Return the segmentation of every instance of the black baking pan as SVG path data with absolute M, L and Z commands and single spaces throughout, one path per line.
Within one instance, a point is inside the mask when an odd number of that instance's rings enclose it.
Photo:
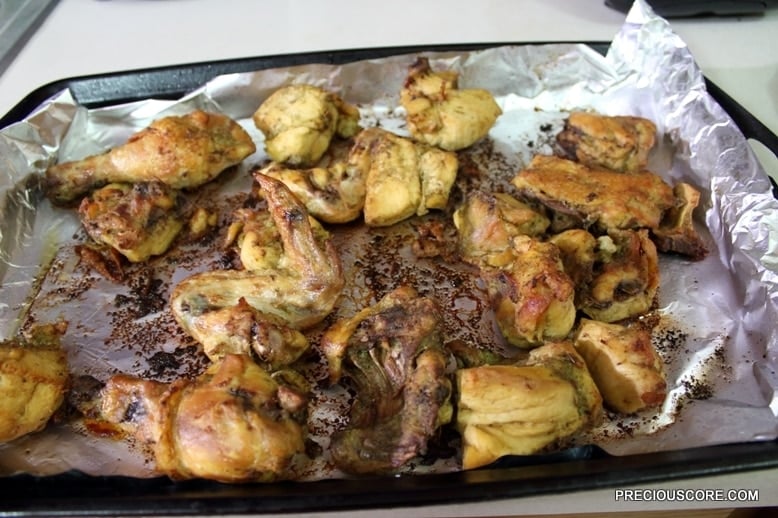
M 74 472 L 45 477 L 18 475 L 0 479 L 0 515 L 26 516 L 143 515 L 209 515 L 347 511 L 394 508 L 401 512 L 402 507 L 481 502 L 651 483 L 747 471 L 778 468 L 778 440 L 712 446 L 638 455 L 612 456 L 597 447 L 584 446 L 548 455 L 507 458 L 481 469 L 457 473 L 261 484 L 225 484 L 203 480 L 176 482 L 165 477 L 148 479 L 89 476 Z M 337 64 L 417 52 L 476 50 L 505 44 L 485 44 L 390 47 L 269 56 L 137 70 L 65 79 L 42 86 L 29 94 L 0 120 L 0 128 L 23 119 L 52 96 L 69 87 L 77 102 L 91 108 L 150 98 L 177 99 L 218 75 L 313 63 Z M 721 89 L 708 82 L 708 91 L 734 120 L 746 138 L 757 140 L 778 155 L 778 137 Z M 587 43 L 601 53 L 607 51 L 608 43 Z

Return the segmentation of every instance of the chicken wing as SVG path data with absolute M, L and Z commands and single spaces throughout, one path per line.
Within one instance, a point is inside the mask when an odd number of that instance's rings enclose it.
M 474 191 L 468 194 L 464 202 L 453 214 L 453 219 L 458 235 L 458 246 L 462 259 L 472 264 L 499 267 L 514 261 L 512 238 L 518 235 L 525 235 L 533 237 L 541 236 L 546 230 L 550 223 L 547 217 L 526 204 L 505 193 L 488 193 L 481 191 Z
M 598 249 L 591 282 L 578 288 L 578 303 L 582 311 L 594 319 L 606 322 L 613 322 L 637 316 L 648 311 L 654 303 L 659 284 L 659 268 L 656 247 L 649 237 L 647 230 L 627 231 L 613 231 L 607 236 L 603 236 L 598 239 Z
M 121 183 L 112 183 L 96 190 L 82 199 L 78 211 L 87 234 L 95 241 L 112 247 L 132 262 L 141 262 L 166 251 L 184 226 L 184 203 L 178 192 L 158 182 L 133 184 Z
M 348 473 L 387 473 L 397 471 L 413 458 L 426 452 L 428 441 L 440 426 L 449 422 L 452 416 L 451 396 L 452 387 L 447 368 L 449 357 L 442 345 L 442 318 L 439 307 L 430 299 L 421 297 L 410 287 L 401 287 L 389 293 L 375 305 L 364 309 L 351 318 L 337 322 L 326 331 L 321 340 L 322 350 L 328 362 L 331 383 L 347 378 L 355 389 L 356 398 L 351 409 L 348 427 L 333 435 L 331 445 L 332 456 L 337 466 Z
M 521 194 L 544 204 L 553 210 L 572 215 L 580 219 L 585 226 L 594 225 L 601 230 L 618 229 L 657 228 L 667 210 L 675 205 L 673 189 L 657 175 L 648 171 L 628 174 L 597 168 L 591 168 L 581 164 L 557 157 L 536 155 L 528 167 L 517 174 L 511 181 Z
M 575 287 L 569 277 L 564 271 L 557 246 L 522 235 L 513 238 L 514 261 L 502 268 L 482 267 L 480 274 L 486 284 L 489 300 L 501 332 L 510 344 L 524 348 L 536 347 L 547 340 L 565 338 L 575 323 Z
M 263 482 L 296 478 L 298 469 L 306 464 L 305 439 L 307 395 L 303 387 L 281 385 L 247 356 L 227 354 L 194 380 L 181 379 L 168 384 L 119 374 L 111 378 L 101 392 L 99 418 L 117 426 L 153 451 L 157 470 L 174 479 L 204 478 L 225 482 Z
M 253 140 L 239 124 L 224 115 L 197 110 L 183 116 L 170 116 L 156 120 L 148 127 L 133 135 L 126 143 L 101 154 L 88 157 L 81 160 L 57 164 L 46 170 L 44 186 L 47 195 L 54 203 L 67 203 L 98 187 L 111 183 L 133 183 L 157 181 L 175 189 L 194 188 L 212 180 L 226 169 L 239 163 L 257 149 Z
M 649 153 L 655 145 L 656 127 L 654 123 L 645 118 L 629 116 L 609 116 L 586 112 L 572 112 L 567 119 L 564 128 L 557 136 L 557 141 L 561 147 L 565 158 L 574 159 L 589 167 L 597 167 L 626 172 L 637 172 L 646 168 Z
M 455 153 L 420 144 L 378 128 L 368 128 L 359 133 L 355 140 L 349 160 L 352 167 L 361 169 L 366 179 L 366 195 L 364 205 L 364 220 L 368 226 L 388 226 L 414 215 L 424 215 L 431 209 L 442 209 L 446 206 L 458 169 L 458 161 Z
M 265 137 L 265 148 L 268 155 L 274 161 L 296 166 L 310 166 L 316 163 L 326 151 L 335 135 L 345 138 L 355 135 L 360 129 L 359 124 L 360 114 L 357 108 L 345 102 L 337 95 L 316 86 L 305 84 L 295 84 L 279 88 L 264 101 L 254 114 L 253 120 L 257 128 L 261 130 Z
M 461 369 L 456 372 L 457 402 L 456 424 L 463 441 L 463 469 L 471 469 L 486 465 L 506 455 L 527 455 L 536 453 L 549 446 L 572 435 L 598 420 L 602 412 L 602 399 L 582 359 L 568 341 L 548 344 L 533 350 L 527 363 L 510 365 L 490 365 Z
M 317 234 L 305 209 L 289 190 L 277 180 L 258 174 L 255 177 L 268 204 L 268 210 L 278 236 L 278 242 L 265 243 L 252 237 L 243 247 L 251 246 L 252 252 L 241 253 L 241 257 L 253 255 L 252 268 L 244 270 L 225 270 L 201 272 L 185 279 L 175 287 L 171 296 L 171 308 L 176 319 L 190 335 L 203 326 L 198 320 L 204 318 L 212 311 L 238 305 L 242 299 L 259 312 L 274 315 L 294 329 L 304 329 L 319 322 L 331 312 L 345 283 L 340 258 L 324 231 Z
M 602 395 L 606 405 L 619 412 L 632 413 L 661 404 L 665 400 L 667 386 L 662 361 L 652 343 L 650 332 L 646 329 L 606 323 L 583 318 L 575 336 L 575 346 L 585 360 L 589 370 Z
M 66 330 L 64 324 L 42 326 L 35 328 L 29 338 L 8 340 L 0 343 L 0 443 L 8 442 L 27 434 L 42 430 L 62 404 L 69 381 L 69 375 L 65 352 L 60 346 L 59 338 Z
M 483 89 L 458 89 L 458 73 L 451 71 L 432 72 L 427 58 L 419 58 L 411 66 L 400 95 L 401 104 L 405 108 L 408 128 L 414 139 L 451 151 L 467 148 L 485 136 L 502 112 L 491 93 Z

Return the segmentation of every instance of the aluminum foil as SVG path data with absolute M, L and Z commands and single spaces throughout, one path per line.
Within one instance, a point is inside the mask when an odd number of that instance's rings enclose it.
M 778 436 L 778 301 L 778 203 L 772 194 L 770 181 L 733 121 L 706 91 L 703 75 L 683 41 L 642 0 L 637 0 L 605 57 L 583 44 L 505 46 L 481 51 L 425 53 L 434 69 L 454 69 L 460 73 L 460 87 L 488 88 L 504 111 L 487 140 L 468 155 L 473 162 L 500 157 L 501 164 L 492 166 L 509 178 L 537 153 L 550 153 L 554 134 L 561 129 L 567 110 L 584 109 L 615 115 L 633 114 L 654 120 L 662 137 L 648 165 L 671 183 L 684 180 L 703 192 L 699 220 L 712 251 L 705 260 L 693 263 L 677 257 L 661 258 L 660 321 L 654 340 L 665 361 L 670 392 L 661 410 L 635 416 L 609 416 L 606 422 L 577 441 L 599 445 L 615 455 L 685 448 L 731 442 L 771 440 Z M 40 192 L 39 179 L 47 167 L 58 160 L 77 159 L 120 144 L 155 118 L 199 108 L 221 111 L 239 121 L 257 141 L 259 150 L 221 185 L 225 195 L 246 191 L 250 185 L 249 168 L 264 161 L 261 136 L 250 118 L 263 99 L 279 87 L 296 81 L 316 84 L 340 93 L 346 101 L 359 105 L 364 126 L 378 124 L 404 135 L 405 131 L 398 93 L 410 65 L 418 53 L 339 65 L 307 65 L 218 77 L 177 101 L 152 100 L 91 110 L 78 105 L 67 90 L 53 97 L 25 119 L 0 131 L 0 339 L 10 338 L 31 321 L 67 319 L 71 324 L 64 339 L 72 372 L 100 379 L 118 371 L 163 378 L 181 374 L 175 370 L 154 370 L 154 354 L 136 347 L 140 340 L 164 355 L 175 356 L 183 344 L 164 308 L 141 314 L 116 307 L 117 296 L 131 301 L 134 286 L 118 286 L 80 270 L 72 247 L 85 239 L 74 211 L 52 207 Z M 49 474 L 75 469 L 95 475 L 153 476 L 153 465 L 129 443 L 98 436 L 67 420 L 0 447 L 0 475 L 18 472 Z M 189 263 L 169 271 L 161 263 L 154 274 L 172 283 L 189 272 L 209 268 L 208 259 L 187 248 Z M 328 434 L 327 416 L 336 397 L 317 407 L 314 417 Z M 131 332 L 117 338 L 110 325 L 122 317 Z M 455 468 L 445 462 L 430 469 L 443 471 Z M 309 478 L 334 476 L 322 469 Z M 70 286 L 67 294 L 57 287 Z

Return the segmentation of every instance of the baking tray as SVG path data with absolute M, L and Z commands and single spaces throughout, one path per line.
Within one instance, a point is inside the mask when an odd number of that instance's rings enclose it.
M 585 446 L 547 455 L 506 458 L 486 468 L 463 472 L 427 475 L 233 485 L 201 480 L 174 482 L 167 478 L 140 479 L 114 476 L 96 477 L 74 472 L 44 477 L 17 475 L 0 480 L 0 512 L 19 516 L 247 514 L 338 511 L 486 502 L 495 500 L 634 485 L 778 467 L 778 440 L 713 446 L 638 455 L 612 456 L 597 447 Z M 336 64 L 426 51 L 467 51 L 521 43 L 503 43 L 388 47 L 279 55 L 199 63 L 70 78 L 47 84 L 30 93 L 0 120 L 0 128 L 23 119 L 52 96 L 68 87 L 78 103 L 91 108 L 151 98 L 177 99 L 219 75 L 314 63 Z M 746 138 L 756 140 L 778 155 L 778 137 L 715 84 L 707 81 L 708 92 L 729 114 Z M 587 42 L 595 51 L 606 53 L 609 43 Z

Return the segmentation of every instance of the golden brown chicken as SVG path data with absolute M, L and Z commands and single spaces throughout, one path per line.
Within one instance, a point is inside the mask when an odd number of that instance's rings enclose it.
M 227 354 L 194 380 L 182 379 L 169 383 L 141 379 L 121 374 L 110 378 L 100 395 L 99 419 L 115 424 L 153 452 L 157 470 L 174 479 L 204 478 L 225 482 L 261 482 L 298 478 L 298 472 L 308 461 L 305 451 L 307 403 L 306 387 L 290 386 L 278 382 L 247 356 Z
M 451 151 L 467 148 L 487 135 L 502 112 L 491 93 L 483 89 L 458 89 L 458 74 L 453 71 L 432 71 L 427 58 L 418 58 L 411 66 L 400 95 L 401 104 L 405 108 L 408 128 L 414 139 Z
M 650 332 L 644 328 L 623 326 L 586 319 L 582 319 L 575 337 L 575 346 L 585 361 L 591 374 L 601 393 L 606 405 L 619 412 L 632 413 L 662 404 L 666 395 L 666 380 L 662 361 L 652 343 Z
M 238 305 L 242 299 L 250 306 L 260 312 L 276 316 L 293 329 L 304 329 L 321 321 L 331 312 L 345 284 L 340 259 L 325 231 L 316 231 L 306 210 L 288 189 L 277 180 L 258 174 L 254 176 L 268 205 L 268 214 L 272 220 L 265 218 L 266 223 L 243 239 L 241 258 L 247 258 L 244 262 L 245 270 L 222 270 L 201 272 L 184 279 L 174 289 L 170 300 L 173 313 L 180 325 L 190 334 L 203 329 L 202 319 L 208 319 L 209 312 Z M 268 242 L 263 241 L 269 236 L 272 240 Z
M 88 235 L 95 241 L 106 245 L 116 250 L 132 262 L 141 262 L 166 252 L 184 226 L 186 217 L 184 201 L 178 192 L 158 182 L 133 184 L 123 183 L 112 183 L 94 191 L 88 196 L 83 198 L 78 209 L 82 223 Z
M 339 321 L 329 328 L 322 337 L 321 346 L 328 363 L 331 383 L 346 379 L 353 387 L 356 395 L 351 410 L 347 427 L 333 435 L 330 449 L 336 465 L 342 470 L 352 473 L 394 473 L 415 457 L 426 452 L 429 439 L 452 418 L 451 394 L 452 386 L 448 371 L 449 356 L 442 345 L 442 316 L 435 302 L 419 295 L 411 287 L 401 287 L 389 293 L 375 305 L 364 309 L 351 318 Z
M 559 250 L 564 270 L 576 286 L 585 285 L 589 283 L 593 275 L 594 266 L 597 260 L 598 243 L 596 238 L 586 230 L 580 229 L 570 229 L 548 237 L 548 242 L 556 246 Z
M 586 112 L 572 112 L 567 119 L 564 128 L 557 136 L 557 141 L 561 147 L 564 156 L 591 167 L 598 167 L 625 172 L 637 172 L 646 168 L 648 156 L 655 144 L 657 130 L 654 123 L 645 118 L 630 116 L 609 116 Z
M 358 134 L 349 158 L 350 167 L 357 168 L 364 172 L 366 180 L 364 210 L 364 222 L 370 226 L 388 226 L 414 215 L 424 215 L 431 209 L 442 209 L 446 206 L 458 169 L 458 161 L 455 153 L 440 150 L 433 147 L 417 143 L 379 128 L 368 128 Z
M 643 314 L 653 306 L 659 284 L 659 271 L 657 251 L 646 230 L 634 231 L 611 231 L 608 236 L 603 236 L 598 239 L 597 263 L 595 263 L 592 280 L 586 285 L 579 287 L 578 296 L 578 303 L 582 311 L 594 319 L 606 322 L 614 322 Z
M 335 135 L 345 138 L 355 135 L 360 129 L 359 124 L 360 114 L 357 108 L 345 102 L 337 95 L 314 85 L 304 84 L 295 84 L 279 88 L 264 101 L 254 114 L 253 119 L 256 126 L 265 135 L 265 148 L 269 157 L 274 161 L 296 166 L 310 166 L 316 163 L 326 151 Z
M 463 469 L 471 469 L 486 465 L 506 455 L 530 455 L 569 437 L 597 421 L 602 414 L 602 400 L 583 360 L 569 342 L 553 342 L 533 350 L 526 364 L 502 365 L 486 365 L 458 370 L 456 375 L 457 403 L 456 423 L 463 440 L 462 461 Z
M 103 153 L 75 161 L 62 163 L 50 167 L 45 173 L 45 190 L 48 197 L 56 203 L 67 203 L 94 189 L 110 183 L 133 183 L 157 181 L 175 189 L 194 188 L 211 181 L 226 169 L 239 163 L 257 149 L 253 141 L 240 125 L 225 115 L 197 110 L 183 116 L 170 116 L 156 120 L 149 126 L 130 137 L 126 143 Z
M 675 252 L 686 256 L 694 260 L 701 260 L 707 256 L 708 250 L 704 241 L 694 227 L 693 216 L 694 210 L 698 207 L 701 193 L 688 183 L 680 182 L 674 186 L 674 192 L 676 199 L 676 206 L 669 209 L 659 227 L 652 230 L 653 239 L 659 250 L 663 252 Z
M 472 191 L 467 196 L 464 202 L 453 214 L 453 220 L 458 234 L 458 246 L 462 259 L 472 264 L 498 267 L 507 265 L 514 260 L 512 238 L 518 235 L 524 235 L 532 237 L 539 237 L 545 232 L 550 223 L 546 216 L 524 203 L 505 193 L 488 193 L 481 191 Z
M 514 261 L 503 268 L 482 267 L 480 274 L 486 284 L 489 300 L 501 332 L 509 344 L 524 348 L 537 347 L 547 340 L 566 338 L 575 323 L 575 287 L 570 278 L 564 271 L 557 246 L 530 237 L 521 235 L 513 238 Z
M 0 443 L 8 442 L 30 433 L 42 430 L 63 403 L 69 380 L 69 376 L 66 355 L 60 344 L 60 337 L 66 330 L 65 324 L 39 326 L 33 329 L 30 337 L 0 342 Z
M 602 230 L 619 229 L 657 228 L 667 210 L 675 205 L 673 189 L 657 175 L 649 171 L 627 174 L 599 168 L 591 168 L 581 164 L 557 157 L 536 155 L 528 167 L 517 174 L 511 181 L 521 194 L 542 203 L 555 211 L 571 215 L 581 220 L 584 226 L 593 225 Z

